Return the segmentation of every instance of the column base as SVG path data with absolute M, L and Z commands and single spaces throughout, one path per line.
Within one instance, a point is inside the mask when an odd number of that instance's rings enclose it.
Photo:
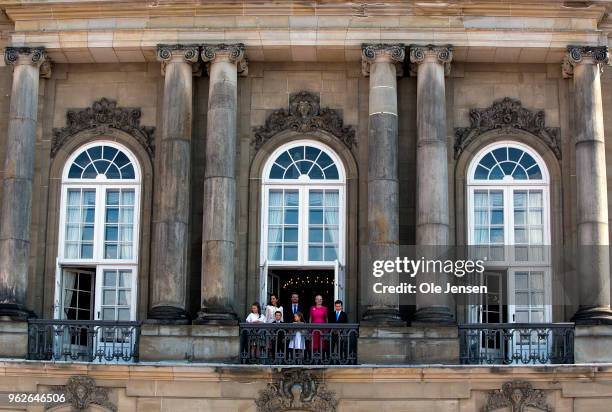
M 451 325 L 456 324 L 456 321 L 452 313 L 448 307 L 442 306 L 433 306 L 429 307 L 420 308 L 415 312 L 412 323 L 413 325 L 424 324 Z
M 0 303 L 0 317 L 7 317 L 14 321 L 25 321 L 30 318 L 37 318 L 34 312 L 28 309 L 23 305 L 15 303 Z
M 571 320 L 577 324 L 590 325 L 612 325 L 612 309 L 608 306 L 601 307 L 579 307 L 578 311 L 574 315 Z
M 202 308 L 198 313 L 198 317 L 192 321 L 194 325 L 202 324 L 215 325 L 230 325 L 228 326 L 236 325 L 239 323 L 237 315 L 230 309 L 224 308 Z
M 612 362 L 612 353 L 609 348 L 612 347 L 612 325 L 606 324 L 592 325 L 577 324 L 575 328 L 574 345 L 574 363 L 578 364 L 583 363 L 608 363 Z
M 362 318 L 361 324 L 373 326 L 406 326 L 406 322 L 402 320 L 398 309 L 392 308 L 371 308 L 367 309 Z
M 189 315 L 184 309 L 172 306 L 157 306 L 150 309 L 148 315 L 147 323 L 170 324 L 189 324 L 190 322 Z

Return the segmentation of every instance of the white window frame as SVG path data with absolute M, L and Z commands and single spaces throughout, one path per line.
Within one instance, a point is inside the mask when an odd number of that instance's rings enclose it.
M 62 290 L 62 269 L 68 267 L 75 267 L 91 269 L 95 274 L 94 311 L 93 315 L 94 319 L 99 319 L 98 311 L 101 294 L 99 287 L 99 277 L 104 269 L 130 269 L 133 274 L 133 279 L 131 319 L 135 321 L 136 315 L 138 266 L 139 259 L 140 207 L 142 186 L 140 165 L 131 151 L 124 146 L 111 141 L 102 140 L 89 143 L 79 147 L 67 160 L 63 168 L 60 201 L 60 210 L 58 244 L 58 255 L 56 259 L 56 280 L 54 317 L 60 319 L 63 304 L 61 300 Z M 94 189 L 96 192 L 93 255 L 91 259 L 65 258 L 66 214 L 68 194 L 69 189 Z M 133 230 L 132 259 L 104 259 L 104 242 L 106 199 L 107 190 L 125 189 L 134 190 Z M 68 178 L 69 169 L 78 155 L 94 146 L 109 146 L 121 151 L 128 157 L 134 169 L 134 179 L 107 179 L 103 178 L 83 179 Z
M 271 267 L 296 268 L 300 267 L 317 268 L 335 268 L 335 261 L 308 261 L 309 190 L 337 190 L 339 194 L 338 221 L 338 242 L 337 261 L 342 265 L 344 261 L 346 234 L 346 183 L 345 172 L 342 162 L 333 150 L 324 144 L 311 140 L 304 140 L 293 141 L 278 148 L 270 155 L 263 169 L 262 182 L 262 197 L 260 262 L 264 262 Z M 269 195 L 270 191 L 275 189 L 297 190 L 299 195 L 298 206 L 298 259 L 294 261 L 268 260 L 268 229 Z M 298 179 L 269 179 L 269 173 L 277 157 L 284 152 L 296 146 L 312 146 L 326 153 L 332 160 L 336 166 L 339 178 L 335 180 L 311 180 L 303 175 Z
M 494 190 L 503 192 L 504 209 L 504 261 L 485 261 L 486 270 L 501 270 L 507 273 L 508 322 L 512 322 L 515 309 L 514 273 L 518 271 L 544 271 L 544 311 L 546 321 L 550 321 L 552 317 L 551 292 L 551 258 L 550 254 L 551 234 L 550 179 L 547 167 L 541 156 L 530 147 L 524 144 L 513 141 L 501 141 L 486 146 L 475 155 L 468 168 L 467 182 L 467 206 L 466 213 L 468 233 L 468 245 L 475 246 L 474 231 L 474 196 L 476 190 Z M 514 222 L 514 202 L 513 195 L 515 190 L 542 190 L 543 226 L 543 242 L 544 258 L 541 262 L 527 261 L 516 261 L 515 257 Z M 495 149 L 508 146 L 520 149 L 531 155 L 538 165 L 542 174 L 542 179 L 534 180 L 516 180 L 507 177 L 501 180 L 474 180 L 474 173 L 478 164 L 485 155 Z

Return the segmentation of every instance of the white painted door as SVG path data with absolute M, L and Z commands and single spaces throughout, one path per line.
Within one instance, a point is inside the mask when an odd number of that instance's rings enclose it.
M 260 296 L 259 298 L 262 309 L 266 305 L 268 297 L 267 292 L 268 294 L 268 264 L 267 259 L 260 267 Z
M 344 268 L 337 259 L 334 263 L 334 272 L 335 277 L 334 286 L 334 300 L 341 300 L 345 303 L 345 273 Z

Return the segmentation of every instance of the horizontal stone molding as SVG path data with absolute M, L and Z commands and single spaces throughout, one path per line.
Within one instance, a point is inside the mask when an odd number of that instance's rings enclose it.
M 470 127 L 455 128 L 454 156 L 456 160 L 466 147 L 484 133 L 492 130 L 511 131 L 515 129 L 529 132 L 544 142 L 553 152 L 558 159 L 562 158 L 560 135 L 560 129 L 556 127 L 546 127 L 545 122 L 545 115 L 544 110 L 532 111 L 523 107 L 520 100 L 507 97 L 496 101 L 490 106 L 486 108 L 474 108 L 469 111 L 470 121 Z
M 306 91 L 301 91 L 290 95 L 289 110 L 282 108 L 271 113 L 267 118 L 264 125 L 254 129 L 255 137 L 252 143 L 255 149 L 259 149 L 269 140 L 277 134 L 283 131 L 288 130 L 307 134 L 312 132 L 321 131 L 327 132 L 339 139 L 344 145 L 351 149 L 357 145 L 354 128 L 350 126 L 344 126 L 340 111 L 328 108 L 320 108 L 320 95 Z
M 135 138 L 138 143 L 142 145 L 152 159 L 155 154 L 155 148 L 154 135 L 155 127 L 141 125 L 140 121 L 142 113 L 140 108 L 128 107 L 118 107 L 115 100 L 104 98 L 94 102 L 91 107 L 79 109 L 68 109 L 66 115 L 66 126 L 62 128 L 54 128 L 51 146 L 51 157 L 55 157 L 59 150 L 75 135 L 85 131 L 102 136 L 109 133 L 109 129 L 115 129 L 126 133 Z

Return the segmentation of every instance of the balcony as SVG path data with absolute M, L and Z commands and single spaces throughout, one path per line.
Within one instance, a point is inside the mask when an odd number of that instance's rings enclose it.
M 574 364 L 574 323 L 529 324 L 517 323 L 499 323 L 497 324 L 469 324 L 459 325 L 460 351 L 460 364 L 487 364 L 521 365 L 536 364 Z
M 29 319 L 28 324 L 28 359 L 37 360 L 75 361 L 109 363 L 110 362 L 138 362 L 138 345 L 140 334 L 141 322 L 89 321 L 67 320 L 51 320 Z
M 353 365 L 358 363 L 357 350 L 357 343 L 359 324 L 262 324 L 240 323 L 240 359 L 242 364 L 282 365 Z

